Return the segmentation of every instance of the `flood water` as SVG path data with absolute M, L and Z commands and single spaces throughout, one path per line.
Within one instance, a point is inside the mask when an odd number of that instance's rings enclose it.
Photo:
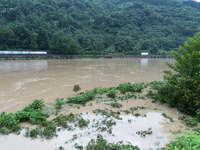
M 161 80 L 163 79 L 163 70 L 168 69 L 166 62 L 173 62 L 173 59 L 139 59 L 133 58 L 135 59 L 73 59 L 51 60 L 28 60 L 6 61 L 0 61 L 0 112 L 6 111 L 7 112 L 15 112 L 21 110 L 24 106 L 29 104 L 35 99 L 39 99 L 43 98 L 45 102 L 53 102 L 57 97 L 61 98 L 65 98 L 74 94 L 73 89 L 74 84 L 79 84 L 81 88 L 81 91 L 91 90 L 95 87 L 115 87 L 122 83 L 127 82 L 131 82 L 133 83 L 146 81 Z
M 163 80 L 163 71 L 168 69 L 166 62 L 174 62 L 174 59 L 133 59 L 74 59 L 52 60 L 28 60 L 6 61 L 0 61 L 0 112 L 15 112 L 20 110 L 34 100 L 43 98 L 46 104 L 54 101 L 57 97 L 64 98 L 74 95 L 73 88 L 74 84 L 79 84 L 81 88 L 81 91 L 91 90 L 95 87 L 115 87 L 121 83 L 128 82 L 134 83 L 139 82 L 157 80 Z M 70 109 L 66 108 L 62 108 L 60 113 L 64 113 L 67 114 L 71 112 L 76 113 L 82 113 L 83 118 L 91 119 L 88 128 L 81 129 L 77 128 L 73 131 L 61 131 L 58 133 L 58 137 L 48 140 L 41 141 L 41 139 L 36 139 L 32 140 L 24 137 L 24 130 L 22 130 L 20 135 L 11 134 L 9 135 L 0 135 L 0 150 L 7 150 L 13 149 L 18 150 L 53 150 L 62 146 L 66 149 L 75 149 L 73 146 L 76 142 L 81 145 L 85 146 L 92 138 L 96 139 L 97 134 L 101 133 L 109 142 L 117 142 L 122 140 L 125 145 L 129 140 L 133 145 L 137 145 L 142 149 L 154 148 L 152 149 L 161 148 L 171 141 L 173 137 L 171 132 L 177 132 L 186 128 L 178 118 L 180 115 L 178 111 L 174 108 L 169 108 L 165 106 L 153 103 L 149 100 L 132 99 L 119 102 L 124 106 L 121 108 L 111 108 L 103 102 L 99 103 L 95 101 L 88 102 L 85 107 L 78 109 L 75 107 Z M 138 106 L 143 106 L 149 109 L 139 110 L 136 113 L 146 114 L 146 117 L 136 117 L 132 115 L 126 115 L 121 113 L 122 120 L 116 120 L 116 124 L 112 129 L 113 134 L 109 134 L 105 132 L 96 131 L 92 126 L 92 120 L 101 121 L 103 116 L 99 115 L 96 115 L 91 111 L 99 108 L 104 109 L 106 108 L 113 111 L 118 111 L 129 110 L 130 107 L 136 107 Z M 151 127 L 154 134 L 141 137 L 135 133 L 138 131 L 146 130 Z M 163 118 L 162 113 L 164 113 L 173 118 L 175 122 L 170 123 L 169 119 Z M 78 139 L 71 141 L 74 134 L 78 134 Z M 30 124 L 25 123 L 20 125 L 31 127 Z

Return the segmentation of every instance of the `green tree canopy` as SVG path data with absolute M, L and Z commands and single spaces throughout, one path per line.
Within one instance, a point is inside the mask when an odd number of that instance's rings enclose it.
M 179 51 L 172 51 L 173 56 L 175 60 L 174 64 L 167 63 L 167 64 L 171 70 L 165 71 L 163 72 L 165 73 L 164 78 L 167 82 L 163 89 L 159 91 L 162 96 L 160 100 L 161 100 L 168 103 L 172 106 L 176 106 L 179 110 L 185 113 L 195 115 L 196 110 L 200 108 L 200 33 L 198 33 L 192 38 L 188 38 L 187 42 L 185 42 L 184 46 L 180 46 L 178 50 Z

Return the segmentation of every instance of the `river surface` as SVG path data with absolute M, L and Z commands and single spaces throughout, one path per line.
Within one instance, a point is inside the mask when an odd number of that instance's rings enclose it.
M 132 59 L 128 58 L 129 59 L 71 59 L 49 60 L 27 60 L 5 61 L 0 61 L 0 112 L 15 112 L 20 110 L 30 103 L 35 99 L 39 99 L 43 98 L 46 104 L 54 102 L 57 97 L 64 99 L 77 93 L 72 91 L 74 84 L 79 84 L 81 88 L 81 91 L 91 90 L 95 87 L 117 87 L 120 83 L 129 82 L 135 83 L 138 82 L 143 82 L 155 80 L 163 80 L 163 71 L 168 69 L 166 62 L 174 63 L 174 59 L 144 59 L 136 58 Z M 67 114 L 71 112 L 76 113 L 83 113 L 82 116 L 90 120 L 89 128 L 80 129 L 76 128 L 76 130 L 70 132 L 61 130 L 58 134 L 58 136 L 50 140 L 46 140 L 25 138 L 24 135 L 25 131 L 23 129 L 20 135 L 13 134 L 5 135 L 0 135 L 0 150 L 9 150 L 13 149 L 18 150 L 53 150 L 62 146 L 66 149 L 75 149 L 73 146 L 76 142 L 85 147 L 92 138 L 95 139 L 100 132 L 93 128 L 92 120 L 101 121 L 103 116 L 99 115 L 95 115 L 91 110 L 100 109 L 108 109 L 116 112 L 117 111 L 129 110 L 130 107 L 144 106 L 149 109 L 142 110 L 138 110 L 137 113 L 146 114 L 146 117 L 136 117 L 132 115 L 121 114 L 120 116 L 124 120 L 116 120 L 116 124 L 112 130 L 113 134 L 102 133 L 103 137 L 107 139 L 110 142 L 117 142 L 122 140 L 125 145 L 129 140 L 133 145 L 137 145 L 142 149 L 154 148 L 154 149 L 163 147 L 172 140 L 172 132 L 180 132 L 186 128 L 178 118 L 180 115 L 178 111 L 174 108 L 169 108 L 165 106 L 153 103 L 149 100 L 133 99 L 119 102 L 124 106 L 121 108 L 111 108 L 103 102 L 99 103 L 95 101 L 88 102 L 85 107 L 78 109 L 75 107 L 70 109 L 62 107 L 61 112 Z M 137 131 L 146 130 L 151 127 L 154 134 L 142 137 L 136 134 Z M 165 113 L 176 121 L 171 123 L 168 119 L 163 117 L 161 113 Z M 22 123 L 21 125 L 25 127 L 33 127 L 30 123 Z M 78 135 L 78 139 L 73 142 L 72 139 L 74 134 Z
M 15 112 L 21 110 L 24 106 L 29 104 L 35 99 L 39 99 L 43 98 L 45 102 L 53 102 L 57 97 L 64 98 L 74 95 L 73 88 L 74 84 L 79 84 L 81 88 L 81 91 L 91 90 L 95 87 L 115 87 L 122 83 L 127 82 L 131 82 L 133 83 L 146 81 L 161 80 L 163 79 L 163 70 L 169 69 L 165 62 L 174 62 L 174 59 L 144 59 L 136 58 L 132 59 L 72 59 L 50 60 L 27 60 L 5 61 L 0 61 L 0 112 L 6 111 L 7 112 Z

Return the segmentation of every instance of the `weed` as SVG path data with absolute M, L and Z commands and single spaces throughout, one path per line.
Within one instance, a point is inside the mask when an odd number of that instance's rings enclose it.
M 85 120 L 82 118 L 78 119 L 78 122 L 77 123 L 80 128 L 82 128 L 86 126 L 89 126 L 87 125 L 91 122 L 89 120 Z
M 130 107 L 131 114 L 133 114 L 133 111 L 135 111 L 139 109 L 136 107 Z
M 163 113 L 161 114 L 166 118 L 170 119 L 170 122 L 175 122 L 172 118 L 167 116 L 167 114 Z
M 100 134 L 97 135 L 97 140 L 95 141 L 94 139 L 90 139 L 92 140 L 87 144 L 86 149 L 87 150 L 97 150 L 97 149 L 101 150 L 99 149 L 104 150 L 114 150 L 118 149 L 125 150 L 131 149 L 132 150 L 140 150 L 138 146 L 134 146 L 130 143 L 129 143 L 126 145 L 125 145 L 121 143 L 107 143 L 107 140 L 103 139 L 102 135 Z
M 46 121 L 46 119 L 49 115 L 45 113 L 42 112 L 42 108 L 44 107 L 44 103 L 42 99 L 35 99 L 33 103 L 31 104 L 30 104 L 20 111 L 16 112 L 15 114 L 11 113 L 7 114 L 6 112 L 2 112 L 0 115 L 0 133 L 7 134 L 12 133 L 10 132 L 15 132 L 19 130 L 20 130 L 20 126 L 18 124 L 25 121 L 35 124 L 39 124 L 44 121 Z
M 150 135 L 154 132 L 150 131 L 152 130 L 151 126 L 149 129 L 145 131 L 141 130 L 142 131 L 138 131 L 135 133 L 141 136 L 141 137 L 145 137 L 146 135 Z
M 78 143 L 75 143 L 74 146 L 76 149 L 82 150 L 83 148 L 83 146 L 82 145 L 78 145 Z
M 181 149 L 190 150 L 196 150 L 200 149 L 200 139 L 199 141 L 200 134 L 199 132 L 193 133 L 185 132 L 183 136 L 177 136 L 175 139 L 177 140 L 169 144 L 167 144 L 167 148 L 168 146 L 167 150 L 183 150 Z
M 61 146 L 57 149 L 59 150 L 63 150 L 65 149 Z
M 122 111 L 126 113 L 124 114 L 129 114 L 131 112 L 129 110 L 126 110 Z
M 60 109 L 63 104 L 64 104 L 63 100 L 65 99 L 62 98 L 59 98 L 55 99 L 56 103 L 54 105 L 54 106 L 56 109 Z
M 196 117 L 199 122 L 200 120 L 200 109 L 197 109 L 196 112 Z
M 100 112 L 101 115 L 108 117 L 107 118 L 112 116 L 114 118 L 120 120 L 121 120 L 123 119 L 119 117 L 120 113 L 119 111 L 115 112 L 111 110 L 109 112 L 109 110 L 105 108 L 104 110 L 99 109 L 93 110 L 93 113 L 96 113 L 97 116 Z
M 117 88 L 117 89 L 121 91 L 121 93 L 123 93 L 124 95 L 124 93 L 129 91 L 130 92 L 141 92 L 144 87 L 143 88 L 144 82 L 140 83 L 131 84 L 131 82 L 126 82 L 128 83 L 119 84 Z
M 104 103 L 108 105 L 109 105 L 113 108 L 118 108 L 123 107 L 123 105 L 119 103 L 115 102 L 111 102 L 113 103 Z
M 145 100 L 145 97 L 143 96 L 139 96 L 139 99 L 141 99 Z
M 57 108 L 55 111 L 55 115 L 58 115 L 59 110 Z
M 90 91 L 87 91 L 82 95 L 74 97 L 69 97 L 67 98 L 67 102 L 65 103 L 72 103 L 81 104 L 85 104 L 86 102 L 91 100 L 94 99 L 95 96 L 97 92 L 97 89 L 94 89 Z
M 73 88 L 73 91 L 76 92 L 82 89 L 80 87 L 78 84 L 75 84 Z
M 184 121 L 186 125 L 190 127 L 197 126 L 197 124 L 196 119 L 193 119 L 189 117 L 184 116 L 180 116 L 178 119 L 183 121 L 183 123 Z
M 108 93 L 108 95 L 107 93 L 108 97 L 113 98 L 115 98 L 117 91 L 116 93 L 115 89 L 111 89 Z
M 148 115 L 144 114 L 143 114 L 136 113 L 132 115 L 138 118 L 139 116 L 142 117 L 146 117 Z

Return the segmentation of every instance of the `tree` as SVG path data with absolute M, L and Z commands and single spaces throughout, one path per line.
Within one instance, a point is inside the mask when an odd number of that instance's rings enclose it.
M 164 78 L 166 82 L 165 86 L 161 89 L 160 88 L 159 93 L 163 96 L 159 98 L 163 102 L 167 102 L 172 106 L 176 106 L 179 110 L 183 112 L 191 115 L 195 115 L 196 111 L 196 110 L 200 108 L 200 32 L 199 32 L 192 38 L 188 38 L 188 40 L 184 45 L 179 47 L 178 51 L 172 51 L 173 56 L 176 61 L 174 64 L 167 63 L 167 64 L 171 70 L 165 71 L 163 72 L 165 73 Z M 174 72 L 171 71 L 173 70 Z
M 0 25 L 0 49 L 6 49 L 11 45 L 13 45 L 14 41 L 14 33 L 12 29 L 8 26 L 4 25 Z
M 53 53 L 60 54 L 65 54 L 70 55 L 77 54 L 80 49 L 79 43 L 78 43 L 76 39 L 75 39 L 70 35 L 67 34 L 66 36 L 63 32 L 64 31 L 59 31 L 61 32 L 57 32 L 53 34 L 51 42 L 53 51 Z
M 30 40 L 31 41 L 30 46 L 31 50 L 37 50 L 38 46 L 36 40 L 37 42 L 37 38 L 38 34 L 34 32 L 34 30 L 31 31 Z

